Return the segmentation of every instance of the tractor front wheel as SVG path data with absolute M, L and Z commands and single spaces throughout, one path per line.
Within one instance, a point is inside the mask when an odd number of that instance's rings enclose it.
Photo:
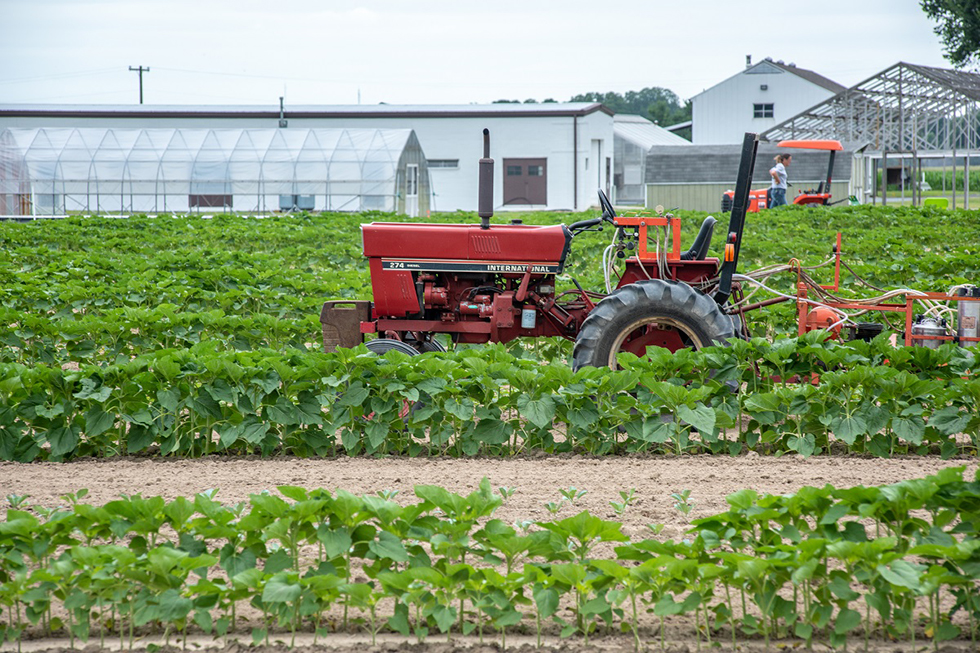
M 617 368 L 617 353 L 628 352 L 643 357 L 648 346 L 659 346 L 675 351 L 681 348 L 699 348 L 725 342 L 736 335 L 732 318 L 724 313 L 712 298 L 682 282 L 655 279 L 638 281 L 618 289 L 599 302 L 586 318 L 576 340 L 573 351 L 573 369 L 589 366 Z

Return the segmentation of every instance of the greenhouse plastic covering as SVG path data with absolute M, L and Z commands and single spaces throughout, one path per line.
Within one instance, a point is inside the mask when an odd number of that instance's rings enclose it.
M 0 132 L 0 215 L 49 215 L 71 213 L 144 213 L 213 211 L 266 212 L 296 209 L 350 211 L 374 210 L 418 212 L 418 194 L 429 190 L 425 159 L 412 129 L 216 129 L 59 128 L 7 129 Z

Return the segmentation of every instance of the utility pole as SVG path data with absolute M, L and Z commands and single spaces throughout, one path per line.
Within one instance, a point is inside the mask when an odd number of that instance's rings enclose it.
M 150 72 L 150 68 L 148 67 L 145 68 L 140 65 L 139 67 L 135 68 L 131 66 L 129 67 L 129 71 L 133 71 L 138 72 L 139 76 L 140 100 L 140 104 L 143 105 L 143 72 Z

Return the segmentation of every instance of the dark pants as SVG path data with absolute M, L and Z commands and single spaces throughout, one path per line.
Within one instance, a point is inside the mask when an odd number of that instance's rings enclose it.
M 786 199 L 786 189 L 780 188 L 771 188 L 771 196 L 772 200 L 769 208 L 774 208 L 780 206 L 784 206 L 787 204 Z

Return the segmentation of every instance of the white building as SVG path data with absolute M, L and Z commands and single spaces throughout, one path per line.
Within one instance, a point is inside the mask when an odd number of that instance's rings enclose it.
M 491 135 L 491 156 L 495 161 L 495 210 L 581 210 L 596 204 L 596 188 L 610 192 L 614 152 L 613 112 L 598 103 L 546 103 L 540 104 L 444 105 L 375 105 L 287 107 L 282 116 L 278 108 L 227 106 L 100 106 L 0 105 L 0 128 L 119 128 L 142 129 L 165 128 L 276 128 L 413 129 L 426 159 L 432 194 L 431 211 L 476 210 L 478 199 L 478 163 L 483 154 L 482 129 L 489 128 Z
M 844 91 L 845 87 L 812 71 L 768 58 L 752 66 L 747 57 L 747 65 L 744 70 L 691 98 L 692 106 L 692 143 L 697 144 L 727 144 L 740 143 L 745 132 L 761 133 L 789 119 L 803 111 Z

